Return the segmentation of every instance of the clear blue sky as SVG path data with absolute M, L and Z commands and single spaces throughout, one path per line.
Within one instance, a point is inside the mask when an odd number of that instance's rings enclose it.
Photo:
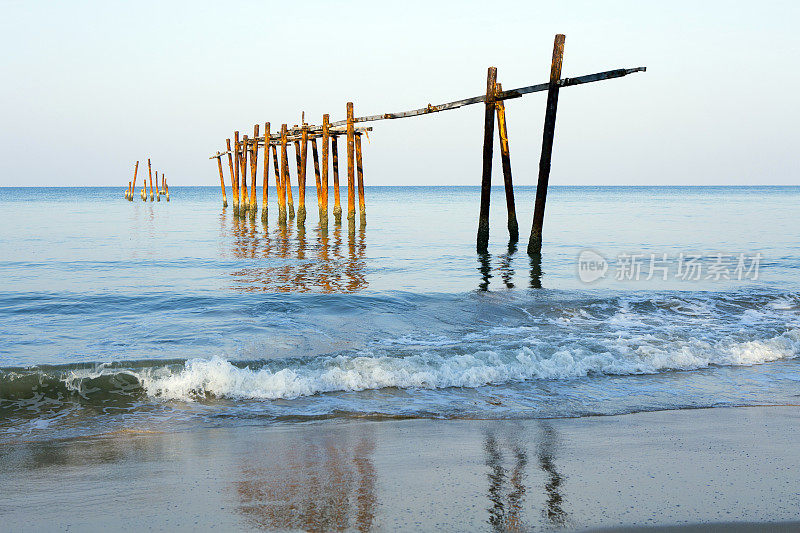
M 797 2 L 637 1 L 503 2 L 492 12 L 487 2 L 391 2 L 29 2 L 5 0 L 0 24 L 1 68 L 0 185 L 128 185 L 135 160 L 151 157 L 155 168 L 166 173 L 171 185 L 218 183 L 216 164 L 207 159 L 235 129 L 250 133 L 254 123 L 298 123 L 301 110 L 313 124 L 327 111 L 334 120 L 343 118 L 347 100 L 355 101 L 356 115 L 398 111 L 483 93 L 486 67 L 495 65 L 505 89 L 547 81 L 554 33 L 567 34 L 563 76 L 573 76 L 622 67 L 647 66 L 649 72 L 609 81 L 561 91 L 551 184 L 800 184 L 797 126 L 800 122 L 800 39 L 797 32 L 800 13 Z M 483 118 L 481 105 L 431 116 L 378 123 L 364 152 L 367 184 L 479 184 Z M 542 93 L 507 102 L 513 171 L 517 184 L 535 184 L 546 96 Z

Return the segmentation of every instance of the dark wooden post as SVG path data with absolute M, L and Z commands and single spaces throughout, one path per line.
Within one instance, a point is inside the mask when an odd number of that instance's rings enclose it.
M 353 119 L 354 117 L 353 102 L 347 102 L 347 152 L 348 174 L 348 217 L 349 224 L 354 224 L 355 218 L 355 169 L 354 165 L 355 147 L 354 123 Z
M 362 227 L 366 225 L 366 216 L 364 191 L 363 170 L 362 157 L 361 134 L 357 133 L 355 137 L 355 147 L 356 163 L 357 177 L 358 195 L 360 219 L 360 223 Z
M 532 228 L 527 250 L 530 256 L 541 252 L 543 223 L 550 170 L 559 91 L 559 82 L 561 75 L 565 38 L 562 33 L 555 36 L 551 68 L 541 154 L 540 158 L 539 171 Z
M 248 143 L 249 139 L 247 135 L 243 135 L 241 149 L 240 163 L 241 167 L 240 173 L 241 177 L 241 183 L 240 181 L 241 188 L 240 193 L 241 197 L 240 212 L 240 216 L 244 217 L 249 209 L 249 201 L 247 181 L 248 149 Z
M 508 138 L 504 104 L 502 100 L 496 102 L 497 121 L 501 152 L 501 157 L 503 172 L 507 206 L 508 222 L 508 226 L 510 241 L 514 242 L 518 242 L 518 226 L 515 209 L 515 205 Z M 502 85 L 497 82 L 497 86 L 496 94 L 502 92 Z
M 284 221 L 285 221 L 285 195 L 283 192 L 283 188 L 280 176 L 278 152 L 277 151 L 277 144 L 271 144 L 271 148 L 273 159 L 273 164 L 276 187 L 276 192 L 278 197 L 279 211 L 279 220 L 282 212 Z
M 334 199 L 334 207 L 333 214 L 334 212 L 335 223 L 339 224 L 341 223 L 342 211 L 340 197 L 339 169 L 338 160 L 338 135 L 334 135 L 332 138 L 332 147 L 331 145 L 332 155 L 333 183 Z
M 307 154 L 308 140 L 308 129 L 307 124 L 303 123 L 301 129 L 301 139 L 299 144 L 300 148 L 299 153 L 298 178 L 298 191 L 299 205 L 297 215 L 297 220 L 298 224 L 304 224 L 306 217 L 305 197 L 306 187 Z M 296 142 L 296 148 L 299 146 Z
M 250 158 L 251 180 L 251 185 L 249 205 L 250 211 L 250 218 L 255 219 L 258 210 L 257 197 L 257 179 L 258 145 L 259 124 L 254 124 L 254 135 L 252 141 L 252 146 Z
M 266 121 L 264 132 L 264 155 L 262 187 L 262 214 L 261 216 L 262 222 L 266 222 L 268 218 L 268 180 L 269 166 L 270 144 L 270 123 Z
M 133 199 L 133 195 L 135 190 L 137 177 L 138 173 L 138 168 L 139 162 L 137 159 L 135 166 L 134 177 L 132 187 L 130 188 L 131 192 L 129 200 L 130 198 L 131 202 Z
M 232 183 L 232 187 L 234 206 L 233 210 L 234 216 L 238 216 L 240 208 L 240 193 L 239 178 L 240 166 L 239 139 L 239 131 L 234 131 L 234 142 L 233 147 L 235 163 L 234 168 L 235 168 Z M 231 151 L 231 146 L 228 141 L 228 150 Z
M 327 224 L 328 213 L 329 167 L 329 115 L 324 113 L 322 124 L 322 162 L 321 185 L 321 211 L 320 215 L 325 224 Z
M 318 209 L 321 220 L 322 212 L 321 183 L 320 168 L 316 138 L 316 136 L 312 136 L 310 140 L 312 149 L 312 156 L 315 174 L 315 181 L 318 204 Z
M 484 138 L 483 151 L 483 161 L 481 191 L 481 198 L 477 239 L 477 253 L 484 253 L 488 250 L 489 230 L 489 219 L 493 146 L 494 122 L 496 113 L 494 101 L 496 78 L 497 71 L 496 67 L 489 67 L 487 73 L 487 84 L 485 102 Z

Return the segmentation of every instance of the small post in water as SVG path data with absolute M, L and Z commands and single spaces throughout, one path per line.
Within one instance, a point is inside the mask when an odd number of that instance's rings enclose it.
M 248 145 L 248 136 L 243 134 L 241 149 L 241 158 L 240 162 L 241 166 L 241 182 L 240 184 L 241 188 L 240 192 L 241 198 L 240 213 L 240 217 L 245 217 L 249 208 L 249 200 L 247 184 Z
M 516 243 L 518 240 L 518 225 L 515 210 L 515 204 L 511 169 L 508 137 L 504 104 L 501 99 L 496 102 L 497 121 L 501 152 L 501 158 L 507 206 L 508 224 L 508 228 L 510 241 Z M 502 92 L 502 85 L 498 82 L 496 94 Z
M 131 192 L 129 200 L 131 201 L 133 200 L 133 196 L 135 192 L 136 182 L 138 173 L 138 169 L 139 161 L 137 160 L 135 165 L 134 176 L 132 186 L 130 190 Z
M 276 182 L 276 191 L 278 198 L 279 223 L 285 223 L 286 216 L 285 203 L 285 195 L 283 191 L 283 186 L 280 175 L 278 154 L 276 145 L 272 143 L 271 147 L 273 158 L 275 182 Z
M 477 253 L 486 253 L 488 248 L 489 232 L 489 216 L 491 185 L 492 159 L 493 153 L 495 109 L 495 88 L 497 71 L 496 67 L 489 67 L 487 73 L 487 85 L 485 101 L 484 137 L 483 150 L 483 159 L 479 221 L 477 239 Z
M 310 140 L 312 149 L 312 156 L 315 174 L 315 181 L 318 204 L 318 210 L 320 217 L 320 222 L 322 218 L 322 198 L 321 183 L 320 168 L 316 136 L 312 136 Z
M 233 174 L 232 187 L 234 205 L 233 212 L 234 216 L 238 216 L 240 208 L 239 181 L 239 176 L 240 166 L 238 144 L 239 146 L 239 132 L 235 130 L 234 135 L 233 151 L 235 162 L 234 160 L 232 170 Z M 231 149 L 230 140 L 228 139 L 227 147 L 230 155 Z
M 160 194 L 158 180 L 158 173 L 156 170 L 155 174 L 155 178 L 156 196 L 156 201 L 160 202 Z
M 331 147 L 332 153 L 333 182 L 334 200 L 334 208 L 333 212 L 336 224 L 341 224 L 342 212 L 340 197 L 339 168 L 338 149 L 338 135 L 334 135 L 332 138 L 332 143 Z
M 279 222 L 286 223 L 287 207 L 287 202 L 291 197 L 291 189 L 288 165 L 287 142 L 287 125 L 283 123 L 281 130 L 281 185 L 282 187 L 280 200 L 283 205 L 283 213 L 279 213 Z M 289 204 L 289 208 L 291 209 L 291 216 L 293 216 L 293 205 Z
M 324 113 L 322 124 L 322 162 L 321 185 L 321 206 L 320 219 L 327 226 L 328 214 L 328 203 L 329 149 L 329 115 Z
M 153 191 L 152 172 L 150 160 L 148 157 L 148 170 L 149 176 L 150 196 L 151 203 L 154 199 Z
M 258 144 L 259 124 L 254 124 L 254 136 L 252 140 L 252 146 L 250 158 L 251 180 L 251 187 L 249 205 L 250 213 L 250 217 L 253 221 L 256 216 L 258 207 L 257 200 L 257 173 L 258 151 Z
M 299 156 L 298 179 L 298 186 L 299 206 L 297 214 L 297 220 L 298 224 L 304 224 L 306 217 L 305 197 L 306 187 L 307 154 L 308 140 L 308 126 L 303 122 L 301 129 L 301 135 Z M 296 142 L 296 147 L 299 145 Z
M 267 222 L 268 216 L 268 183 L 269 165 L 270 133 L 270 123 L 266 121 L 264 132 L 264 159 L 263 168 L 262 191 L 262 211 L 261 218 L 262 222 Z
M 355 137 L 355 150 L 357 175 L 358 195 L 360 218 L 360 224 L 362 227 L 366 226 L 366 217 L 365 204 L 364 189 L 363 172 L 362 157 L 361 134 L 357 133 Z
M 217 155 L 216 157 L 218 164 L 219 175 L 222 194 L 223 203 L 223 207 L 227 207 L 226 192 L 225 190 L 223 170 L 221 160 L 221 156 L 219 151 L 217 151 Z
M 347 136 L 347 153 L 348 175 L 348 222 L 351 229 L 353 229 L 355 221 L 355 178 L 354 155 L 355 149 L 354 120 L 353 102 L 347 102 L 347 124 L 346 128 Z

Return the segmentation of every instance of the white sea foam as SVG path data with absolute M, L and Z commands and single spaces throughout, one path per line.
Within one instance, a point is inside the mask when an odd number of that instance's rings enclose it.
M 595 374 L 646 374 L 669 370 L 690 370 L 716 365 L 752 365 L 796 356 L 800 350 L 800 329 L 793 329 L 781 335 L 763 340 L 712 343 L 700 340 L 674 341 L 660 343 L 619 339 L 608 345 L 608 351 L 598 352 L 579 345 L 547 351 L 524 346 L 513 350 L 485 350 L 467 354 L 431 352 L 404 357 L 368 355 L 342 355 L 301 362 L 288 362 L 286 367 L 279 369 L 261 369 L 240 368 L 221 358 L 188 360 L 183 369 L 174 372 L 164 368 L 139 373 L 138 378 L 149 395 L 169 399 L 189 400 L 209 394 L 236 399 L 287 399 L 334 391 L 357 391 L 390 387 L 419 388 L 472 387 L 533 379 L 566 379 Z

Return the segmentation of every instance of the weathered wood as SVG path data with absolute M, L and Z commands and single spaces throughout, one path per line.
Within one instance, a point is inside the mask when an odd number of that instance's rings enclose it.
M 362 157 L 361 134 L 357 134 L 355 137 L 355 151 L 356 161 L 357 179 L 358 195 L 360 219 L 360 224 L 362 227 L 366 226 L 366 216 L 364 191 L 363 170 Z
M 543 223 L 550 170 L 559 91 L 564 48 L 565 38 L 564 34 L 556 34 L 551 65 L 550 81 L 544 125 L 542 146 L 533 220 L 527 251 L 530 256 L 541 252 Z
M 314 166 L 315 176 L 315 181 L 318 204 L 318 209 L 321 215 L 322 210 L 321 187 L 321 183 L 320 166 L 316 138 L 312 137 L 310 141 L 312 149 L 312 157 Z
M 493 151 L 495 111 L 494 99 L 497 69 L 489 66 L 487 73 L 487 86 L 485 100 L 483 156 L 480 208 L 477 238 L 477 253 L 484 253 L 488 250 L 489 230 L 489 221 L 492 163 Z
M 148 157 L 148 172 L 149 176 L 150 196 L 151 203 L 154 199 L 153 191 L 152 174 L 152 170 L 150 160 Z
M 239 215 L 241 201 L 240 196 L 239 174 L 241 166 L 240 162 L 239 139 L 239 131 L 234 131 L 234 147 L 235 151 L 234 155 L 235 163 L 235 172 L 232 184 L 232 187 L 234 199 L 234 206 L 233 213 L 235 217 Z M 230 145 L 227 146 L 230 152 Z
M 222 193 L 223 207 L 227 207 L 227 203 L 225 187 L 224 182 L 224 175 L 221 160 L 221 156 L 219 156 L 219 152 L 217 152 L 218 156 L 217 158 L 221 189 Z
M 289 218 L 294 218 L 294 208 L 288 163 L 286 135 L 283 134 L 281 146 L 282 150 L 281 156 L 283 165 L 281 170 L 282 174 L 283 188 L 287 195 L 288 210 L 287 210 Z
M 250 218 L 255 219 L 258 210 L 257 197 L 257 183 L 258 149 L 258 144 L 254 141 L 251 145 L 250 161 L 251 179 L 251 184 L 249 206 Z M 259 133 L 259 124 L 254 124 L 254 138 L 257 138 Z
M 262 181 L 262 211 L 261 218 L 262 222 L 266 222 L 268 218 L 268 186 L 269 164 L 269 145 L 265 145 L 264 150 L 263 176 Z M 270 123 L 266 121 L 265 125 L 264 134 L 266 138 L 270 138 Z
M 248 151 L 247 147 L 248 143 L 248 135 L 243 135 L 241 150 L 241 168 L 240 173 L 241 177 L 240 190 L 241 199 L 240 210 L 240 216 L 244 218 L 249 210 L 249 200 L 247 179 L 248 157 Z
M 279 224 L 285 224 L 287 215 L 286 206 L 287 208 L 286 188 L 288 169 L 288 160 L 286 146 L 286 124 L 283 124 L 281 128 L 281 156 L 279 196 Z
M 139 161 L 137 160 L 135 164 L 134 176 L 132 186 L 130 189 L 131 192 L 130 197 L 131 202 L 133 199 L 133 195 L 136 187 L 136 183 L 138 172 Z
M 507 208 L 509 238 L 511 242 L 518 242 L 518 226 L 515 209 L 515 203 L 511 168 L 508 136 L 504 105 L 503 101 L 496 101 L 496 110 L 501 153 L 501 158 L 504 180 Z M 502 85 L 497 82 L 496 89 L 497 93 L 502 92 Z
M 350 224 L 354 224 L 355 216 L 355 169 L 354 165 L 355 147 L 354 133 L 353 129 L 354 125 L 353 118 L 354 111 L 352 102 L 347 102 L 347 153 L 348 175 L 348 213 L 347 217 Z
M 160 195 L 158 181 L 158 173 L 156 170 L 155 174 L 155 178 L 156 196 L 156 201 L 160 202 Z
M 299 144 L 300 148 L 300 153 L 298 173 L 298 196 L 299 204 L 297 216 L 297 220 L 298 224 L 304 224 L 306 217 L 305 195 L 306 189 L 307 157 L 308 137 L 307 127 L 304 123 L 303 127 L 301 140 Z
M 339 169 L 338 150 L 338 141 L 335 135 L 331 140 L 333 179 L 334 201 L 334 207 L 333 214 L 334 212 L 335 223 L 339 224 L 341 223 L 342 211 L 340 197 Z
M 329 117 L 328 113 L 323 115 L 322 138 L 322 162 L 321 185 L 321 211 L 320 215 L 322 220 L 327 224 L 329 176 Z
M 166 201 L 168 202 L 170 201 L 170 197 L 169 193 L 168 184 L 164 177 L 164 189 L 166 193 Z
M 279 219 L 282 211 L 285 220 L 285 196 L 282 191 L 283 191 L 282 182 L 281 182 L 279 166 L 279 160 L 276 145 L 271 145 L 273 160 L 274 175 L 276 186 L 276 193 L 278 197 L 279 211 Z

